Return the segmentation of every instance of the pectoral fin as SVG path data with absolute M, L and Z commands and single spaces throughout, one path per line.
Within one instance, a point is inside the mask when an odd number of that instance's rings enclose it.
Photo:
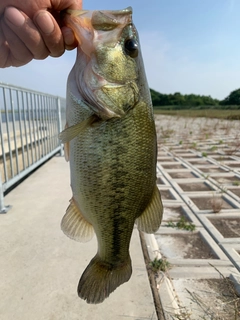
M 61 228 L 65 235 L 74 240 L 82 242 L 86 242 L 91 240 L 94 234 L 94 230 L 92 225 L 88 222 L 86 220 L 76 205 L 73 198 L 72 200 L 71 198 L 69 207 L 67 209 L 66 213 L 63 218 L 61 224 Z
M 155 186 L 152 198 L 150 202 L 145 210 L 140 217 L 136 219 L 136 222 L 138 229 L 144 232 L 148 233 L 152 233 L 156 232 L 159 228 L 161 223 L 163 211 L 162 201 L 161 200 L 161 196 L 157 186 Z
M 61 141 L 61 142 L 65 144 L 73 139 L 86 129 L 89 126 L 97 120 L 99 118 L 95 115 L 93 115 L 88 118 L 77 124 L 66 128 L 59 134 L 59 138 Z

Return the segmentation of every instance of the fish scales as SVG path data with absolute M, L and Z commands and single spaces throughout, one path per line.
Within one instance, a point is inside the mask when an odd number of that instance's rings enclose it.
M 159 227 L 162 215 L 162 207 L 160 195 L 156 185 L 156 161 L 157 149 L 156 134 L 149 89 L 147 85 L 137 34 L 131 20 L 131 8 L 120 11 L 115 11 L 73 12 L 67 20 L 79 39 L 79 43 L 77 60 L 68 78 L 67 101 L 67 122 L 66 129 L 60 134 L 60 138 L 65 144 L 65 150 L 70 163 L 71 183 L 73 195 L 66 213 L 62 221 L 62 229 L 70 238 L 81 241 L 89 241 L 95 232 L 98 243 L 98 250 L 96 255 L 91 261 L 81 277 L 78 287 L 78 295 L 89 303 L 100 303 L 121 284 L 129 280 L 132 272 L 129 245 L 135 221 L 139 229 L 148 232 L 155 232 Z M 94 37 L 98 38 L 93 46 L 85 43 L 90 40 L 94 42 Z M 130 52 L 125 47 L 128 40 L 132 41 L 129 48 Z M 103 28 L 108 28 L 108 35 L 101 33 Z M 119 30 L 115 30 L 113 23 L 117 24 Z M 111 43 L 111 31 L 115 40 Z M 87 36 L 82 29 L 87 29 Z M 135 51 L 137 46 L 138 53 L 136 57 Z M 121 64 L 114 68 L 115 63 Z M 92 27 L 94 23 L 97 30 Z M 106 36 L 107 40 L 102 39 Z

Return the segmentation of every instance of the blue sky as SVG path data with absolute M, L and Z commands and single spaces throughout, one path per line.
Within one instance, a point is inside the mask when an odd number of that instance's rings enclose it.
M 124 0 L 120 1 L 104 0 L 90 0 L 84 2 L 84 9 L 121 9 L 131 5 L 133 9 L 133 20 L 139 32 L 146 73 L 150 87 L 162 93 L 169 93 L 180 92 L 184 94 L 193 94 L 210 95 L 214 98 L 223 99 L 232 91 L 240 87 L 240 0 Z M 32 61 L 26 66 L 16 68 L 0 69 L 0 82 L 5 82 L 64 97 L 67 77 L 75 60 L 76 51 L 67 52 L 60 58 L 49 58 L 43 61 Z

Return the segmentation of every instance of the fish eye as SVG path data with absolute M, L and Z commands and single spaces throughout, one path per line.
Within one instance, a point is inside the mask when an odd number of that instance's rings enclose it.
M 130 38 L 126 40 L 124 45 L 125 47 L 125 51 L 130 57 L 135 58 L 138 56 L 138 45 L 136 40 L 132 38 Z

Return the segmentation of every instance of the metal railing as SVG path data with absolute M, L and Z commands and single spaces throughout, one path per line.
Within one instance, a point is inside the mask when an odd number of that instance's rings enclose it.
M 59 132 L 62 130 L 63 122 L 65 122 L 65 99 L 55 96 L 11 85 L 0 83 L 0 174 L 0 213 L 8 211 L 4 204 L 4 198 L 3 193 L 32 171 L 55 154 L 59 152 L 63 155 L 63 150 L 58 137 Z

